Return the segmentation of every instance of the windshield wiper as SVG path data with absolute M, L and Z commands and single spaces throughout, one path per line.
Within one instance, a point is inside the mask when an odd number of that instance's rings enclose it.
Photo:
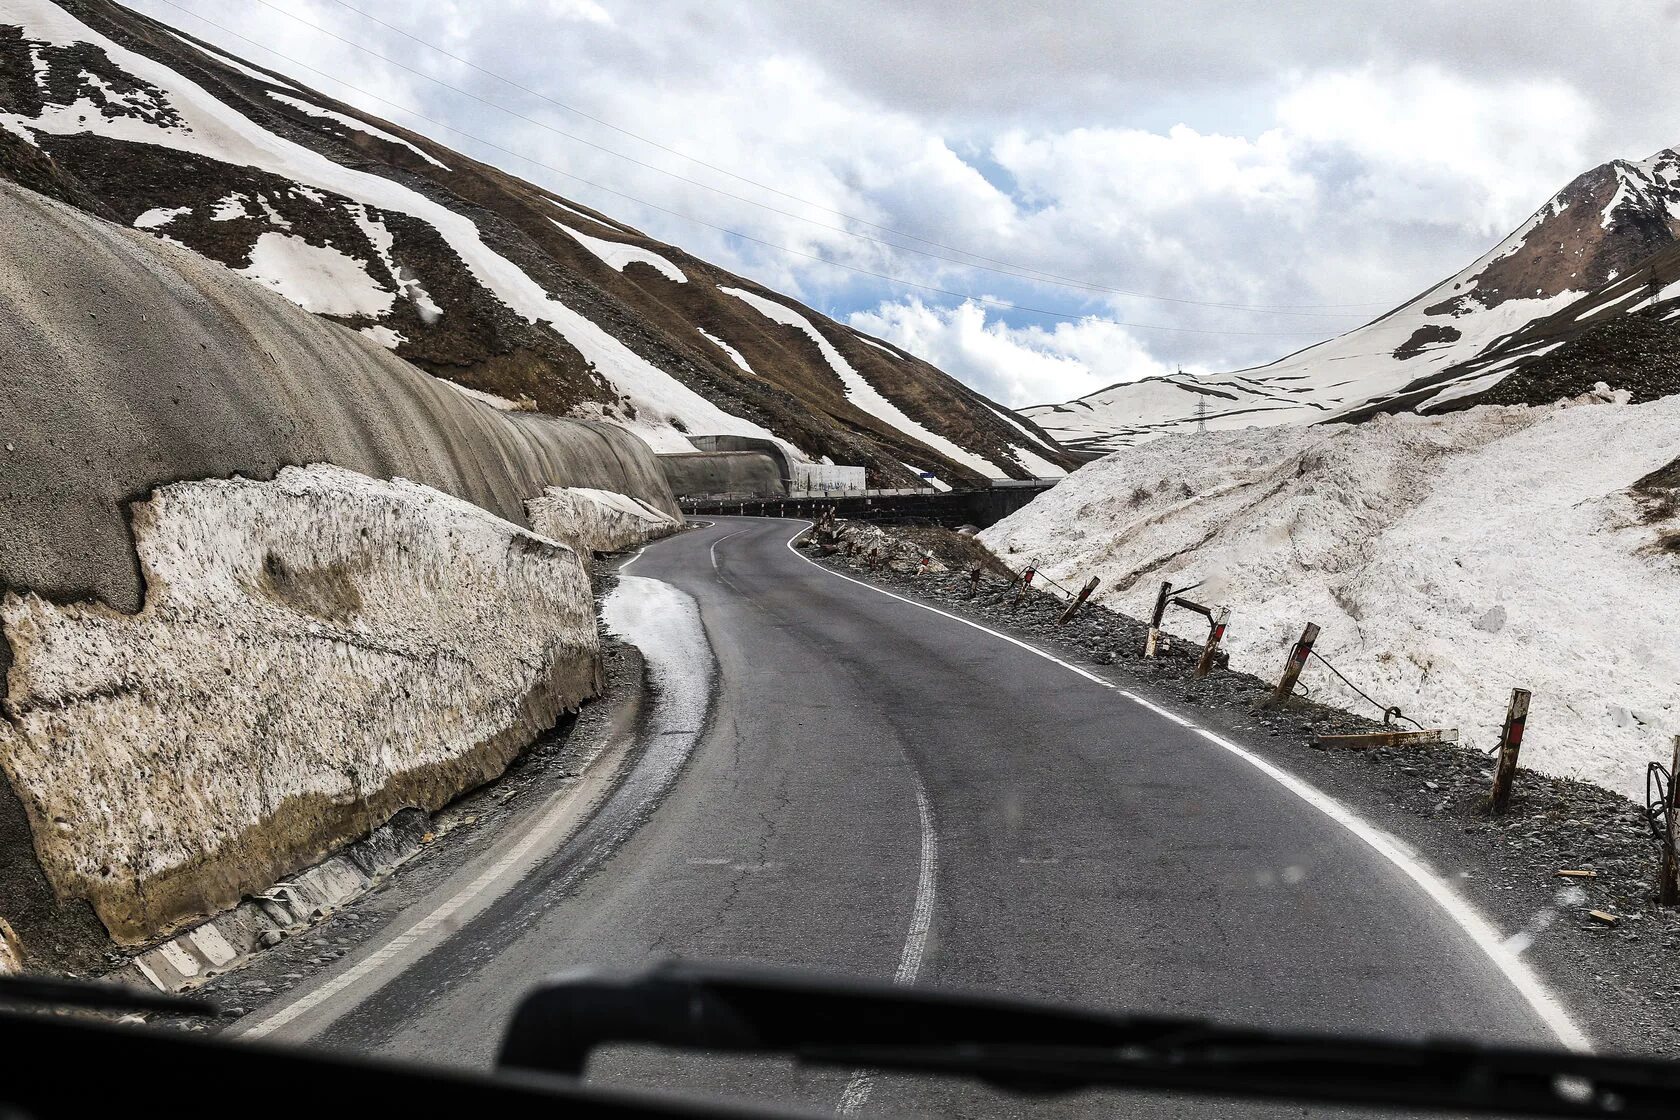
M 1166 1090 L 1204 1095 L 1511 1115 L 1672 1119 L 1680 1108 L 1680 1063 L 1448 1040 L 1402 1041 L 1229 1027 L 1198 1019 L 1105 1013 L 1000 997 L 821 976 L 798 971 L 676 962 L 632 973 L 586 969 L 563 974 L 526 997 L 509 1026 L 498 1061 L 505 1066 L 582 1076 L 593 1051 L 612 1044 L 654 1044 L 679 1049 L 785 1056 L 802 1063 L 957 1076 L 1019 1092 L 1057 1093 L 1099 1088 Z

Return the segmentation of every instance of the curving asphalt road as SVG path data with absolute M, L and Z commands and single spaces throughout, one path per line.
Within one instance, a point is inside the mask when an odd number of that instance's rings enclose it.
M 579 963 L 634 965 L 670 955 L 797 964 L 876 977 L 958 984 L 1113 1008 L 1202 1015 L 1282 1027 L 1557 1043 L 1568 1022 L 1438 882 L 1337 806 L 1226 741 L 1104 682 L 1097 667 L 1076 666 L 838 575 L 787 548 L 801 521 L 722 519 L 649 547 L 628 570 L 623 594 L 650 599 L 660 625 L 681 628 L 691 599 L 716 665 L 698 642 L 669 660 L 673 696 L 694 679 L 715 678 L 707 723 L 673 715 L 643 734 L 693 746 L 685 762 L 654 741 L 630 779 L 585 828 L 417 960 L 403 961 L 292 1023 L 279 1036 L 442 1062 L 486 1064 L 519 992 L 545 974 Z M 701 1089 L 828 1110 L 951 1114 L 1017 1110 L 1018 1103 L 951 1083 L 793 1073 L 778 1065 L 626 1053 L 604 1062 L 594 1077 L 652 1087 Z M 1126 1098 L 1131 1115 L 1283 1115 L 1283 1108 Z M 1092 1101 L 1077 1098 L 1030 1110 L 1086 1113 Z

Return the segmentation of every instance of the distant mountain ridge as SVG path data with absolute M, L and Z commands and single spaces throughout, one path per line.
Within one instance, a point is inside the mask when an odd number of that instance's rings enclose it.
M 1269 364 L 1222 375 L 1157 377 L 1116 385 L 1063 404 L 1033 406 L 1020 411 L 1069 447 L 1105 452 L 1179 431 L 1361 418 L 1382 411 L 1430 411 L 1472 403 L 1515 372 L 1605 320 L 1640 308 L 1649 302 L 1651 269 L 1664 289 L 1680 279 L 1680 152 L 1668 148 L 1643 161 L 1612 160 L 1577 177 L 1493 249 L 1458 273 L 1372 322 Z M 1659 291 L 1663 301 L 1680 292 Z
M 873 485 L 903 485 L 927 471 L 949 485 L 1060 474 L 1078 462 L 1033 425 L 917 358 L 581 205 L 240 60 L 106 0 L 7 0 L 0 10 L 0 175 L 104 217 L 186 246 L 381 344 L 431 373 L 521 407 L 620 424 L 663 451 L 690 450 L 686 433 L 772 437 L 803 458 L 866 465 Z

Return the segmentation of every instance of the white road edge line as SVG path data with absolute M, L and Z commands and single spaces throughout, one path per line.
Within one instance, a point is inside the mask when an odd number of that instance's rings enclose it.
M 931 929 L 938 870 L 938 840 L 931 806 L 922 779 L 911 761 L 910 772 L 914 784 L 921 834 L 921 851 L 917 884 L 910 922 L 894 982 L 900 984 L 913 984 L 919 975 Z M 857 1070 L 847 1083 L 836 1109 L 842 1115 L 853 1115 L 868 1102 L 874 1086 L 874 1074 L 867 1070 Z
M 785 542 L 788 550 L 805 562 L 833 576 L 993 636 L 1054 663 L 1194 732 L 1260 771 L 1354 835 L 1413 881 L 1473 942 L 1566 1048 L 1587 1053 L 1593 1049 L 1588 1037 L 1536 973 L 1506 946 L 1495 927 L 1433 870 L 1413 857 L 1393 838 L 1326 793 L 1250 751 L 1154 703 L 1032 645 L 972 621 L 839 573 L 805 556 L 793 544 L 813 523 L 802 521 L 803 527 Z
M 913 784 L 920 830 L 920 851 L 918 875 L 909 924 L 894 980 L 896 984 L 913 984 L 919 976 L 930 935 L 936 896 L 939 858 L 937 832 L 931 804 L 923 781 L 912 759 L 906 755 L 906 761 Z M 837 1112 L 844 1115 L 854 1114 L 866 1104 L 874 1088 L 874 1074 L 867 1070 L 857 1070 L 850 1079 L 837 1106 Z M 713 568 L 717 569 L 716 546 L 749 530 L 749 526 L 713 541 L 711 548 Z
M 576 795 L 590 788 L 590 782 L 580 784 L 553 794 L 537 826 L 529 830 L 519 841 L 464 888 L 349 969 L 274 1014 L 238 1031 L 240 1038 L 261 1038 L 276 1031 L 332 999 L 351 986 L 381 968 L 437 929 L 528 857 L 537 845 L 551 839 L 550 833 L 570 810 Z

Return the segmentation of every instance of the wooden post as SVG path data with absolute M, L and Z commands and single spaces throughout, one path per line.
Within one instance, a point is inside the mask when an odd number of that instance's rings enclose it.
M 1093 576 L 1085 584 L 1075 598 L 1071 601 L 1058 620 L 1058 625 L 1064 624 L 1069 621 L 1086 601 L 1100 582 L 1099 577 Z
M 975 562 L 970 569 L 968 575 L 970 585 L 967 598 L 972 599 L 976 597 L 982 579 L 982 570 L 980 562 Z
M 1520 747 L 1525 727 L 1531 695 L 1527 689 L 1515 688 L 1509 703 L 1507 716 L 1502 729 L 1495 777 L 1488 806 L 1495 815 L 1502 814 L 1507 810 L 1514 782 Z
M 1677 817 L 1680 813 L 1680 781 L 1676 777 L 1680 772 L 1680 733 L 1674 736 L 1674 752 L 1670 770 L 1669 793 L 1664 806 L 1665 842 L 1659 885 L 1659 906 L 1673 906 L 1680 902 L 1680 848 L 1675 835 Z
M 1145 658 L 1154 658 L 1161 638 L 1161 628 L 1168 601 L 1172 591 L 1171 582 L 1162 582 L 1152 614 L 1144 651 Z
M 1218 648 L 1225 632 L 1230 610 L 1222 607 L 1212 619 L 1209 636 L 1193 675 L 1195 679 L 1205 678 L 1211 671 Z
M 873 571 L 878 567 L 879 559 L 879 546 L 871 547 L 869 555 L 869 566 Z
M 1292 649 L 1278 685 L 1272 694 L 1263 700 L 1258 707 L 1267 708 L 1285 703 L 1291 697 L 1298 678 L 1308 659 L 1319 632 L 1319 627 L 1310 621 L 1305 627 L 1301 637 Z

